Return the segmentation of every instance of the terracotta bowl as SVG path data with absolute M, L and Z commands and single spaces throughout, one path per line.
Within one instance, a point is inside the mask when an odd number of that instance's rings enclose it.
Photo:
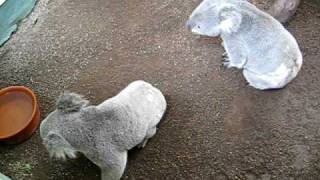
M 39 125 L 40 119 L 40 113 L 39 108 L 36 97 L 33 92 L 29 89 L 25 87 L 21 86 L 14 86 L 6 88 L 0 90 L 0 141 L 12 144 L 13 143 L 19 143 L 29 138 L 35 132 Z

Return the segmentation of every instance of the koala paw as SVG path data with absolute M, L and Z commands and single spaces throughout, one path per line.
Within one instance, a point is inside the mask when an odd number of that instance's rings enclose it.
M 232 66 L 229 59 L 228 58 L 224 58 L 223 61 L 222 66 L 227 68 L 231 68 Z
M 231 68 L 232 67 L 230 61 L 229 57 L 228 56 L 227 52 L 224 52 L 222 55 L 222 62 L 223 60 L 222 66 L 227 68 Z

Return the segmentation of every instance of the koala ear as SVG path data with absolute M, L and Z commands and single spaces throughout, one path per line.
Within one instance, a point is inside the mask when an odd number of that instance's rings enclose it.
M 225 6 L 220 9 L 219 14 L 220 23 L 219 26 L 221 33 L 230 34 L 236 32 L 237 32 L 240 27 L 242 20 L 242 16 L 238 10 L 233 6 L 232 6 L 228 5 L 230 6 Z
M 64 113 L 80 111 L 79 110 L 82 108 L 88 105 L 89 103 L 89 101 L 85 99 L 80 95 L 75 93 L 68 92 L 64 92 L 58 99 L 56 105 L 57 110 Z

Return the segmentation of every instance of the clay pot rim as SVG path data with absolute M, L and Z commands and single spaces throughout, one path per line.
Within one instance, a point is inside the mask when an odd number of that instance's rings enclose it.
M 13 132 L 9 134 L 2 136 L 0 134 L 0 140 L 3 140 L 11 138 L 17 135 L 29 126 L 34 119 L 38 110 L 37 103 L 37 99 L 35 95 L 32 90 L 24 86 L 12 86 L 8 87 L 5 88 L 1 89 L 0 90 L 0 96 L 1 96 L 7 93 L 12 92 L 21 92 L 25 94 L 30 97 L 31 97 L 32 101 L 32 109 L 33 107 L 32 113 L 28 120 L 26 122 L 25 126 L 21 128 L 21 129 L 16 132 Z

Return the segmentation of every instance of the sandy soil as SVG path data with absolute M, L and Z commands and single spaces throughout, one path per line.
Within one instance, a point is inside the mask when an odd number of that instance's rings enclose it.
M 222 50 L 219 40 L 200 38 L 188 32 L 185 28 L 184 24 L 188 16 L 200 1 L 170 0 L 109 0 L 49 1 L 46 12 L 33 18 L 34 23 L 29 24 L 29 30 L 20 31 L 4 46 L 0 48 L 0 88 L 12 85 L 25 85 L 31 87 L 37 94 L 41 108 L 42 118 L 54 109 L 55 98 L 65 89 L 84 94 L 94 105 L 114 95 L 132 81 L 142 79 L 151 83 L 163 91 L 168 101 L 168 111 L 160 126 L 157 134 L 143 150 L 134 149 L 130 153 L 124 179 L 170 179 L 257 180 L 314 180 L 320 178 L 320 49 L 320 13 L 318 8 L 308 1 L 304 1 L 287 28 L 296 38 L 304 55 L 304 65 L 298 77 L 285 89 L 274 91 L 259 91 L 247 86 L 240 70 L 221 68 Z M 99 169 L 83 157 L 77 160 L 62 162 L 50 159 L 37 132 L 31 139 L 18 146 L 0 145 L 0 171 L 17 180 L 31 179 L 38 180 L 54 179 L 59 180 L 94 180 L 100 178 Z

